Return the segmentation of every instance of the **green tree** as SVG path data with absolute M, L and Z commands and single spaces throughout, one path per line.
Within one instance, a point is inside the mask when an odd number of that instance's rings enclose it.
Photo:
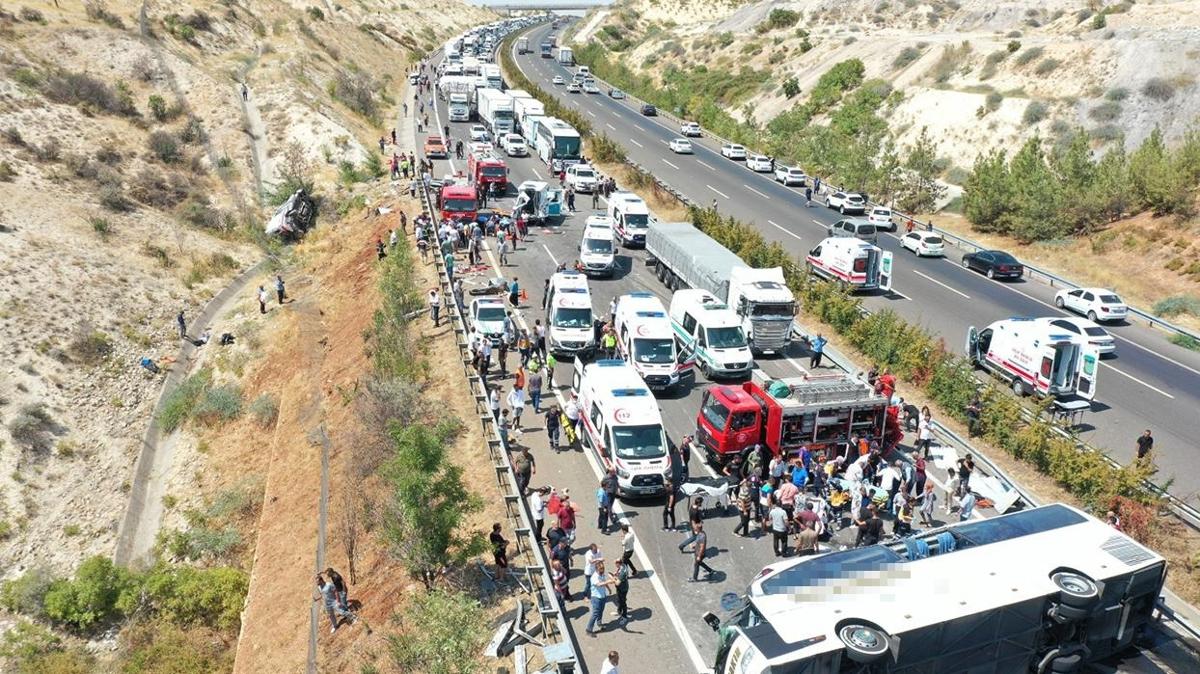
M 137 579 L 127 570 L 116 566 L 107 557 L 95 556 L 83 562 L 73 578 L 54 581 L 45 595 L 44 602 L 46 615 L 51 619 L 81 630 L 87 630 L 131 611 L 137 600 Z
M 392 554 L 404 561 L 408 569 L 420 578 L 427 588 L 432 589 L 442 569 L 459 563 L 485 549 L 482 533 L 464 531 L 465 518 L 482 507 L 479 497 L 468 490 L 462 476 L 462 468 L 448 461 L 446 440 L 455 429 L 447 424 L 435 429 L 422 425 L 394 429 L 395 454 L 382 471 L 391 491 L 384 513 L 383 536 Z
M 785 96 L 789 99 L 793 98 L 800 93 L 800 86 L 795 76 L 785 79 L 782 86 Z
M 1062 220 L 1062 187 L 1048 165 L 1042 147 L 1042 139 L 1036 135 L 1029 139 L 1013 158 L 1009 167 L 1013 210 L 1004 219 L 1008 233 L 1025 242 L 1052 239 L 1063 235 L 1070 226 Z
M 932 212 L 940 200 L 946 195 L 946 186 L 938 182 L 939 169 L 936 152 L 937 146 L 928 133 L 927 127 L 923 127 L 917 139 L 907 150 L 903 165 L 905 169 L 900 201 L 901 208 L 911 212 Z
M 1182 214 L 1188 212 L 1190 205 L 1188 177 L 1181 162 L 1174 161 L 1167 149 L 1160 129 L 1156 127 L 1152 133 L 1130 157 L 1130 186 L 1135 197 L 1141 205 L 1159 215 L 1175 213 Z
M 399 618 L 405 630 L 402 634 L 388 636 L 389 652 L 399 671 L 419 671 L 431 674 L 471 674 L 479 670 L 479 653 L 487 634 L 484 614 L 478 602 L 465 593 L 440 590 L 436 590 L 414 597 L 406 613 Z
M 1102 196 L 1095 191 L 1097 169 L 1090 145 L 1090 138 L 1087 132 L 1078 128 L 1052 157 L 1052 166 L 1061 183 L 1063 195 L 1063 217 L 1075 233 L 1084 233 L 1103 220 Z
M 1002 232 L 1002 221 L 1011 208 L 1010 202 L 1011 192 L 1010 175 L 1006 157 L 1003 151 L 998 149 L 986 154 L 978 155 L 964 187 L 963 199 L 964 213 L 975 229 L 984 232 Z

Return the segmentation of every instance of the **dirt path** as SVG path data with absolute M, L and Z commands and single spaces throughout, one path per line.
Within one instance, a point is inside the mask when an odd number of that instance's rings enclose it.
M 244 122 L 244 129 L 251 143 L 251 151 L 252 167 L 258 196 L 260 203 L 264 193 L 264 186 L 272 183 L 275 177 L 274 161 L 270 158 L 267 130 L 257 106 L 255 94 L 248 86 L 248 75 L 261 57 L 261 45 L 257 51 L 253 60 L 248 63 L 241 73 L 240 82 L 234 84 L 235 94 L 239 102 Z M 243 97 L 242 86 L 247 86 L 246 95 Z
M 166 487 L 166 479 L 172 468 L 179 431 L 172 432 L 164 436 L 157 418 L 166 399 L 191 372 L 196 348 L 190 341 L 183 341 L 175 363 L 168 371 L 144 437 L 131 481 L 130 500 L 119 530 L 114 560 L 118 565 L 130 565 L 141 561 L 152 550 L 161 522 L 164 509 L 163 500 Z M 208 302 L 200 315 L 188 324 L 189 334 L 198 335 L 212 323 L 214 319 L 230 308 L 245 289 L 263 270 L 265 259 L 242 273 Z

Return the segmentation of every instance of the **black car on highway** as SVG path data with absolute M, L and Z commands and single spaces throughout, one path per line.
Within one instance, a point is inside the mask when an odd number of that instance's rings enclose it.
M 996 250 L 982 250 L 967 254 L 962 257 L 962 267 L 985 273 L 988 278 L 1020 279 L 1023 275 L 1024 267 L 1017 259 L 1007 252 Z
M 655 106 L 650 104 L 643 104 L 640 109 L 641 114 L 645 116 L 657 116 L 657 110 Z

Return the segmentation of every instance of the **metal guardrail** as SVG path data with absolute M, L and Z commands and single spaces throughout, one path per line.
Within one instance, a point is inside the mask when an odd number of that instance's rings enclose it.
M 905 214 L 889 205 L 868 201 L 869 205 L 889 208 L 901 223 L 910 220 L 916 224 L 939 234 L 954 245 L 969 252 L 990 249 L 983 245 L 934 226 Z M 1136 315 L 1150 326 L 1200 341 L 1200 333 L 1195 333 L 1141 309 L 1129 306 L 1129 312 Z M 1032 275 L 1040 276 L 1052 287 L 1071 289 L 1083 287 L 1069 280 L 1042 269 L 1024 263 L 1024 269 Z M 681 124 L 684 120 L 670 111 L 666 111 L 655 106 L 659 116 L 672 120 L 675 124 Z M 734 142 L 702 128 L 702 134 L 718 143 L 723 144 Z M 625 91 L 626 100 L 639 104 L 652 104 Z M 822 188 L 828 187 L 828 191 L 843 191 L 842 187 L 822 181 Z M 605 89 L 617 88 L 603 80 L 593 74 L 593 78 Z
M 533 519 L 524 495 L 519 493 L 512 464 L 488 405 L 488 393 L 478 375 L 471 366 L 463 308 L 455 300 L 452 286 L 442 258 L 435 251 L 434 258 L 446 317 L 453 326 L 463 372 L 475 398 L 475 411 L 485 437 L 497 480 L 503 492 L 506 510 L 516 532 L 515 541 L 517 553 L 529 555 L 535 563 L 522 568 L 530 587 L 521 587 L 532 595 L 541 626 L 543 640 L 569 645 L 570 656 L 554 663 L 555 671 L 561 674 L 583 671 L 583 660 L 563 609 L 555 597 L 546 551 L 537 540 L 532 525 Z M 440 218 L 429 189 L 423 183 L 420 189 L 422 208 L 437 228 Z

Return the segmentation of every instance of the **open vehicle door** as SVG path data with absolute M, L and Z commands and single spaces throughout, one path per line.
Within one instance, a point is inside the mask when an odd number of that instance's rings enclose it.
M 584 365 L 580 358 L 576 358 L 574 364 L 572 374 L 572 388 L 574 392 L 578 393 L 581 389 L 582 369 Z
M 677 353 L 676 358 L 677 370 L 681 376 L 690 375 L 694 375 L 694 366 L 696 357 L 694 344 L 683 344 L 676 338 Z
M 1078 366 L 1078 375 L 1076 392 L 1079 397 L 1088 400 L 1093 400 L 1095 396 L 1096 382 L 1099 367 L 1100 354 L 1097 348 L 1089 344 L 1082 344 Z
M 980 354 L 978 353 L 979 337 L 977 329 L 973 326 L 970 326 L 967 331 L 965 350 L 968 359 L 973 365 L 977 365 L 981 360 Z
M 881 256 L 879 278 L 879 288 L 884 291 L 891 291 L 893 272 L 893 253 L 889 251 L 883 251 Z

